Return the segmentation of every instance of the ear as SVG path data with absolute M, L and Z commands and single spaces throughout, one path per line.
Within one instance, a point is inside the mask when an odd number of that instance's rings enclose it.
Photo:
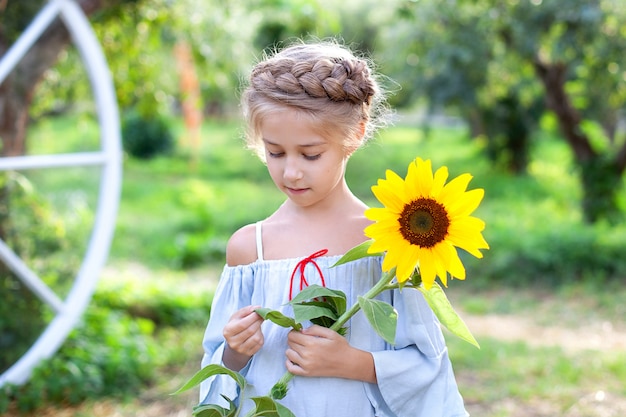
M 362 141 L 365 135 L 366 129 L 366 122 L 364 121 L 363 120 L 360 124 L 359 129 L 360 127 L 359 134 L 359 140 Z
M 349 145 L 345 147 L 346 156 L 349 158 L 361 145 L 364 139 L 365 134 L 366 130 L 366 122 L 362 121 L 356 130 L 354 140 L 351 140 Z

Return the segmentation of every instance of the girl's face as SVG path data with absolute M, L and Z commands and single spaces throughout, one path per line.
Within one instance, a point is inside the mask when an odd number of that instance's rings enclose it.
M 266 116 L 261 126 L 261 132 L 264 144 L 267 166 L 271 177 L 278 188 L 286 194 L 288 198 L 298 206 L 307 207 L 317 204 L 336 191 L 340 191 L 344 183 L 344 174 L 348 157 L 343 148 L 339 139 L 332 140 L 322 136 L 315 130 L 311 120 L 296 111 L 287 110 L 283 112 Z

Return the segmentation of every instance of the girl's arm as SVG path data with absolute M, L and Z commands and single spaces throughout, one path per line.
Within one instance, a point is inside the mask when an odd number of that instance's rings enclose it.
M 373 357 L 371 353 L 352 347 L 345 338 L 334 331 L 320 326 L 314 325 L 299 332 L 295 331 L 290 332 L 288 338 L 289 347 L 286 352 L 286 362 L 287 370 L 295 375 L 322 377 L 334 377 L 358 380 L 371 383 L 376 383 L 376 375 Z

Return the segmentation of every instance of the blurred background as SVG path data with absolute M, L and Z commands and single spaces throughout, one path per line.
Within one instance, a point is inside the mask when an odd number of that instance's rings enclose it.
M 198 392 L 169 396 L 200 367 L 202 337 L 216 281 L 223 266 L 226 240 L 235 229 L 269 215 L 283 200 L 260 161 L 244 148 L 238 96 L 249 69 L 264 53 L 292 40 L 334 37 L 375 62 L 394 112 L 392 123 L 350 159 L 347 175 L 349 186 L 368 204 L 377 205 L 370 188 L 389 168 L 403 176 L 410 161 L 418 156 L 449 167 L 451 177 L 468 171 L 474 176 L 469 188 L 485 188 L 485 199 L 475 214 L 488 223 L 484 235 L 491 247 L 482 260 L 462 256 L 469 273 L 466 282 L 451 281 L 447 294 L 480 343 L 480 351 L 446 333 L 459 385 L 470 413 L 476 416 L 626 416 L 626 309 L 624 305 L 626 274 L 626 11 L 620 0 L 343 0 L 76 0 L 88 16 L 110 66 L 122 122 L 123 180 L 114 241 L 88 310 L 56 354 L 36 368 L 26 385 L 0 387 L 0 412 L 7 415 L 102 416 L 190 416 Z M 96 107 L 86 71 L 63 23 L 58 19 L 0 85 L 1 156 L 48 155 L 98 150 L 100 141 Z M 93 225 L 102 170 L 94 167 L 0 172 L 0 238 L 62 298 L 70 291 L 85 252 Z M 0 263 L 0 373 L 19 360 L 49 323 L 53 312 Z M 5 54 L 44 5 L 44 0 L 0 0 L 0 54 Z

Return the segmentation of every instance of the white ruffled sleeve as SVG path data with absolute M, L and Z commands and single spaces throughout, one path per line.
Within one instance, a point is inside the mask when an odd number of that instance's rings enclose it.
M 208 323 L 203 340 L 204 355 L 202 361 L 202 367 L 212 364 L 222 364 L 222 356 L 225 344 L 222 330 L 234 312 L 245 306 L 253 304 L 254 264 L 233 267 L 225 266 L 214 295 Z M 222 396 L 223 394 L 235 402 L 239 395 L 239 390 L 235 381 L 227 375 L 217 375 L 206 380 L 201 384 L 199 397 L 201 404 L 216 404 L 224 406 L 229 406 Z M 245 376 L 247 366 L 238 372 Z
M 396 290 L 391 293 L 392 302 L 398 313 L 398 322 L 395 346 L 388 346 L 389 350 L 373 352 L 378 385 L 370 386 L 370 395 L 378 415 L 388 417 L 453 417 L 468 416 L 456 383 L 444 338 L 438 321 L 420 291 L 407 288 L 401 291 Z

